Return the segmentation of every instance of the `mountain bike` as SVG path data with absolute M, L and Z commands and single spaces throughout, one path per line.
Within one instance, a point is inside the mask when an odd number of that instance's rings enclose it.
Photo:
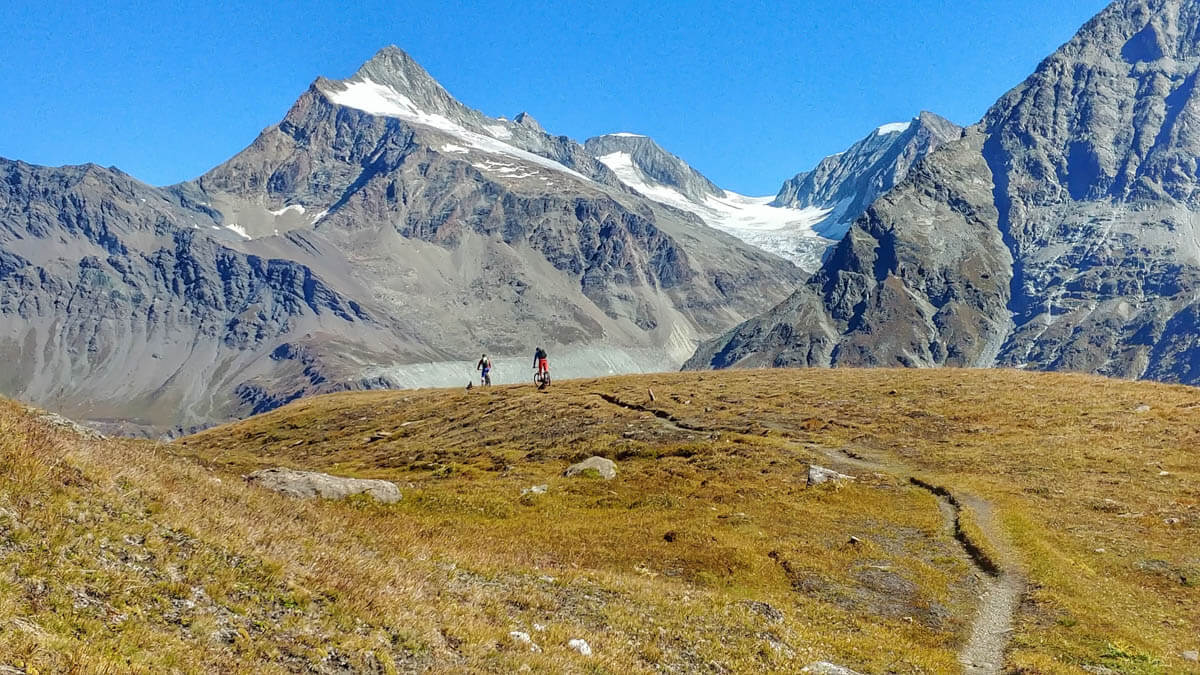
M 540 389 L 544 389 L 550 385 L 551 380 L 549 371 L 541 371 L 535 370 L 534 378 L 534 382 L 538 387 Z

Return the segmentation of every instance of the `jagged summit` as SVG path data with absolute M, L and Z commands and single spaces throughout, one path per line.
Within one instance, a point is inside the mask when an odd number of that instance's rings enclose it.
M 544 129 L 538 121 L 526 112 L 522 112 L 514 117 L 513 122 L 521 126 L 541 133 L 545 133 Z
M 475 113 L 454 98 L 414 59 L 398 47 L 388 46 L 379 51 L 349 78 L 338 80 L 319 78 L 314 87 L 335 103 L 363 110 L 376 115 L 396 116 L 397 112 L 434 114 L 457 120 Z
M 369 80 L 390 86 L 400 91 L 437 88 L 441 90 L 441 85 L 414 59 L 407 53 L 393 44 L 381 49 L 370 59 L 361 66 L 349 80 L 361 81 Z

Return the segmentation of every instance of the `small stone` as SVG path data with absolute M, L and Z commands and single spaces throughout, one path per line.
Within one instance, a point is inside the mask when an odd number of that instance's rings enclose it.
M 1185 660 L 1193 662 L 1200 662 L 1200 651 L 1192 650 L 1181 652 L 1181 657 Z
M 806 666 L 800 671 L 803 673 L 810 673 L 816 675 L 862 675 L 862 674 L 845 667 L 828 662 L 821 661 L 813 663 Z
M 1170 517 L 1163 520 L 1166 525 L 1175 525 L 1180 523 L 1182 521 L 1178 518 L 1174 517 Z
M 522 631 L 512 631 L 508 634 L 514 641 L 523 644 L 528 645 L 531 652 L 540 653 L 541 649 L 537 644 L 533 643 L 531 636 L 529 634 Z
M 1102 554 L 1106 553 L 1106 549 L 1102 548 L 1096 548 L 1098 549 L 1094 549 L 1094 552 L 1098 554 Z
M 1151 406 L 1143 404 L 1135 409 L 1135 413 L 1139 414 L 1143 414 L 1151 411 Z
M 839 482 L 847 480 L 854 480 L 854 477 L 837 472 L 814 464 L 809 466 L 807 481 L 807 485 L 810 487 L 823 484 L 827 482 Z
M 780 610 L 765 602 L 749 600 L 745 600 L 740 603 L 751 611 L 773 622 L 778 622 L 783 621 L 784 615 Z
M 548 485 L 545 484 L 541 485 L 537 485 L 521 489 L 521 495 L 523 496 L 529 494 L 539 495 L 547 493 Z
M 543 624 L 535 623 L 532 625 L 534 632 L 543 632 L 546 630 L 546 626 Z
M 567 642 L 567 647 L 576 651 L 583 656 L 592 656 L 592 650 L 587 642 L 583 639 L 575 638 L 577 639 L 572 639 Z
M 1164 471 L 1160 471 L 1158 475 L 1161 477 L 1171 476 L 1170 472 L 1163 470 Z
M 566 469 L 563 476 L 571 477 L 584 474 L 590 470 L 596 471 L 603 480 L 611 480 L 616 477 L 617 472 L 615 463 L 611 460 L 603 457 L 594 456 L 581 462 L 572 465 Z

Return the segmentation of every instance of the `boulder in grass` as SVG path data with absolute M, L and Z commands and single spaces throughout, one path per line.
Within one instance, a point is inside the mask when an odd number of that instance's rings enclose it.
M 312 498 L 341 499 L 360 494 L 366 494 L 383 503 L 395 503 L 401 499 L 401 494 L 396 484 L 383 480 L 346 478 L 315 472 L 301 471 L 284 468 L 272 468 L 254 472 L 244 477 L 247 482 L 291 497 L 308 499 Z
M 810 465 L 808 470 L 807 485 L 811 487 L 829 482 L 839 482 L 849 480 L 854 480 L 854 477 L 847 475 L 816 465 Z
M 585 640 L 578 638 L 567 641 L 567 647 L 577 652 L 583 656 L 591 656 L 593 652 L 589 644 Z
M 594 456 L 585 460 L 572 465 L 566 469 L 563 476 L 570 477 L 582 475 L 586 476 L 592 471 L 596 472 L 601 479 L 608 480 L 615 478 L 617 472 L 615 463 L 611 460 L 603 457 Z

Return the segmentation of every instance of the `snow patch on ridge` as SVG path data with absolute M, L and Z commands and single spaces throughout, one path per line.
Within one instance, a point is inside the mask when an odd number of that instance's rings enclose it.
M 901 122 L 886 124 L 881 126 L 876 129 L 876 134 L 883 135 L 894 133 L 901 133 L 908 130 L 912 124 L 911 120 L 908 122 Z
M 241 226 L 236 223 L 225 224 L 225 228 L 237 234 L 243 238 L 247 240 L 253 239 L 247 232 L 244 227 Z
M 430 127 L 456 137 L 471 148 L 494 154 L 505 154 L 523 161 L 565 173 L 584 181 L 590 181 L 585 176 L 555 161 L 518 148 L 486 135 L 468 129 L 442 115 L 422 111 L 407 97 L 388 86 L 365 79 L 341 83 L 343 91 L 325 91 L 326 95 L 334 104 L 356 109 L 377 116 L 398 118 L 412 123 Z M 510 136 L 509 130 L 499 126 L 487 126 L 487 130 L 494 133 L 499 129 Z
M 305 207 L 301 205 L 289 205 L 277 210 L 271 210 L 270 213 L 276 216 L 280 216 L 289 211 L 294 211 L 301 215 L 305 213 Z
M 510 130 L 503 126 L 499 125 L 489 125 L 484 127 L 487 132 L 498 139 L 506 139 L 511 138 L 512 134 Z
M 627 152 L 616 152 L 596 158 L 614 172 L 622 182 L 650 199 L 697 215 L 711 227 L 724 231 L 750 244 L 784 257 L 803 269 L 812 271 L 819 267 L 821 254 L 832 242 L 816 233 L 815 227 L 837 212 L 839 207 L 830 208 L 810 207 L 801 209 L 770 206 L 775 196 L 749 197 L 726 190 L 726 197 L 707 196 L 703 203 L 694 201 L 672 188 L 647 181 Z

